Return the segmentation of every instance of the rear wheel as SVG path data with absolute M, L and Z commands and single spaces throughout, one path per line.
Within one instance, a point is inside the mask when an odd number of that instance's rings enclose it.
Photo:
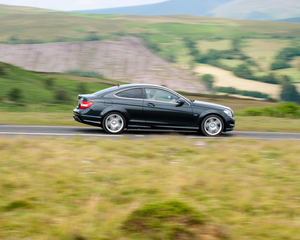
M 200 128 L 203 134 L 207 136 L 218 136 L 222 133 L 224 126 L 223 120 L 219 116 L 215 115 L 209 115 L 205 117 L 201 123 L 201 124 Z
M 120 133 L 124 130 L 126 121 L 122 114 L 116 112 L 112 112 L 112 113 L 107 114 L 104 119 L 102 125 L 104 130 L 108 133 L 112 134 L 116 134 Z

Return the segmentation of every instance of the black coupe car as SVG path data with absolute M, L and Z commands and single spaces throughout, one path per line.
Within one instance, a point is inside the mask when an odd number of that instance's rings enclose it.
M 126 85 L 116 86 L 99 91 L 92 94 L 78 95 L 77 105 L 73 112 L 73 116 L 76 121 L 87 124 L 97 126 L 101 126 L 107 133 L 114 134 L 121 133 L 124 129 L 133 128 L 154 128 L 175 129 L 196 130 L 208 136 L 219 136 L 222 132 L 234 130 L 235 120 L 233 117 L 233 112 L 229 107 L 205 102 L 190 100 L 171 90 L 162 86 L 143 84 L 128 84 Z

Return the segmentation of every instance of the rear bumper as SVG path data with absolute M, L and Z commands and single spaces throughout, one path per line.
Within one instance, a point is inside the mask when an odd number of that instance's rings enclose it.
M 94 126 L 101 126 L 101 122 L 100 119 L 96 119 L 88 115 L 83 114 L 85 113 L 84 110 L 82 110 L 75 108 L 73 111 L 73 117 L 75 121 L 86 124 Z
M 82 120 L 77 116 L 73 114 L 73 117 L 75 121 L 82 123 Z

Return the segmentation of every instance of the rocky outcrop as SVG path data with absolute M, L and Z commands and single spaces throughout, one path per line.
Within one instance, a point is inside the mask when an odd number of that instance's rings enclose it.
M 182 91 L 202 93 L 206 91 L 206 87 L 195 78 L 174 67 L 164 60 L 155 55 L 145 48 L 139 39 L 132 37 L 121 37 L 120 42 L 106 41 L 76 42 L 44 43 L 46 44 L 16 44 L 18 45 L 4 44 L 0 44 L 0 61 L 12 64 L 25 69 L 40 72 L 50 72 L 63 73 L 71 70 L 90 71 L 99 73 L 110 79 L 118 80 L 135 83 L 149 83 L 153 84 L 164 85 L 173 89 Z

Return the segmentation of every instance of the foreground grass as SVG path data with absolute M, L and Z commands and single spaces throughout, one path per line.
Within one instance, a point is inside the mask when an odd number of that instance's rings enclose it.
M 61 126 L 83 126 L 85 125 L 79 123 L 74 120 L 72 116 L 72 110 L 68 111 L 70 112 L 64 113 L 55 113 L 33 112 L 26 112 L 22 113 L 18 112 L 2 112 L 0 115 L 0 123 L 4 124 L 19 125 L 34 125 Z
M 143 204 L 169 200 L 179 200 L 189 204 L 208 217 L 209 221 L 226 228 L 233 240 L 290 239 L 299 239 L 300 231 L 299 215 L 300 183 L 299 177 L 300 169 L 298 162 L 300 151 L 298 144 L 292 141 L 221 140 L 210 139 L 200 142 L 175 138 L 156 140 L 114 140 L 47 139 L 0 138 L 0 172 L 1 176 L 0 189 L 0 238 L 9 240 L 26 239 L 36 240 L 45 239 L 103 239 L 110 240 L 148 239 L 129 235 L 123 232 L 122 227 L 129 215 Z
M 85 127 L 89 126 L 77 122 L 73 119 L 72 114 L 72 109 L 68 113 L 55 113 L 33 112 L 26 112 L 22 113 L 18 112 L 1 112 L 0 117 L 0 124 L 17 125 L 37 125 L 60 126 L 72 126 Z M 236 122 L 236 131 L 248 131 L 271 132 L 289 132 L 293 133 L 300 132 L 300 119 L 274 118 L 276 117 L 250 116 L 235 116 Z

